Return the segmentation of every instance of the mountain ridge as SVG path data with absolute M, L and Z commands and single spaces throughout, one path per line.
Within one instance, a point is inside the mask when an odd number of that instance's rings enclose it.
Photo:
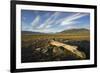
M 64 33 L 62 34 L 69 33 L 89 33 L 89 29 L 81 28 L 77 29 L 70 29 L 59 32 L 55 33 L 48 33 L 38 32 L 26 31 L 21 31 L 22 34 L 55 34 Z

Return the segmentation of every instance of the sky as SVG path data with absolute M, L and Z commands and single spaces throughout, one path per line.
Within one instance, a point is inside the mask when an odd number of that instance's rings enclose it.
M 78 29 L 83 28 L 90 29 L 90 13 L 86 13 L 80 12 L 82 13 L 78 12 L 67 12 L 51 11 L 45 11 L 29 10 L 21 10 L 21 30 L 24 31 L 29 31 L 38 32 L 49 33 L 53 33 L 60 32 L 65 30 L 74 29 Z

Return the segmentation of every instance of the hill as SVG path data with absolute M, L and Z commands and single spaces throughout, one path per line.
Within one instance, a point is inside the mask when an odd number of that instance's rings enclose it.
M 66 33 L 69 34 L 82 34 L 86 33 L 89 34 L 89 29 L 82 28 L 80 29 L 73 29 L 65 30 L 61 32 L 59 32 L 64 34 Z
M 89 34 L 89 29 L 82 28 L 80 29 L 73 29 L 65 30 L 60 32 L 54 33 L 47 33 L 39 32 L 27 31 L 21 31 L 22 34 L 26 34 L 30 35 L 35 34 L 54 34 L 52 35 L 57 34 Z
M 43 34 L 45 33 L 38 32 L 26 31 L 21 31 L 22 34 L 30 34 L 28 35 L 35 34 Z

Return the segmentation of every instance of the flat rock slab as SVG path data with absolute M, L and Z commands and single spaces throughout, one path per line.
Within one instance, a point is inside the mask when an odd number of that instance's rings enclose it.
M 58 47 L 62 47 L 67 50 L 69 51 L 76 56 L 81 59 L 85 59 L 86 57 L 85 53 L 81 51 L 77 50 L 78 46 L 74 46 L 62 43 L 57 41 L 52 40 L 50 41 L 50 45 L 52 45 Z

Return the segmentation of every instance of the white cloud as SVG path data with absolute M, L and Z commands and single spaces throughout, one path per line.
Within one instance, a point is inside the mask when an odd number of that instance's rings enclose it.
M 55 12 L 55 13 L 51 15 L 48 19 L 45 20 L 43 24 L 42 24 L 37 28 L 43 29 L 48 28 L 48 25 L 50 27 L 53 23 L 54 21 L 55 23 L 55 19 L 61 14 L 59 12 Z
M 40 16 L 37 16 L 32 22 L 31 25 L 33 29 L 34 27 L 35 29 L 36 25 L 38 25 L 40 20 Z
M 75 15 L 71 16 L 70 15 L 67 19 L 67 21 L 72 21 L 78 19 L 87 15 L 88 14 L 84 14 L 76 13 Z
M 46 28 L 49 28 L 53 25 L 47 25 Z
M 59 25 L 64 26 L 75 24 L 80 22 L 77 21 L 74 21 L 66 22 L 64 21 Z
M 21 26 L 21 30 L 24 30 L 22 31 L 30 29 L 30 26 L 26 24 L 26 23 L 22 21 Z
M 77 23 L 80 23 L 76 21 L 75 20 L 80 18 L 86 16 L 87 14 L 76 13 L 76 14 L 71 15 L 57 21 L 56 24 L 60 23 L 61 26 L 65 25 L 69 25 Z
M 80 13 L 76 13 L 72 15 L 66 16 L 63 18 L 61 18 L 57 20 L 57 18 L 61 15 L 60 12 L 56 12 L 54 13 L 50 16 L 49 14 L 46 14 L 43 16 L 48 16 L 49 15 L 49 16 L 46 20 L 45 19 L 43 23 L 40 23 L 40 19 L 41 21 L 40 16 L 36 16 L 36 18 L 32 21 L 31 26 L 33 27 L 29 29 L 32 31 L 41 32 L 47 33 L 52 32 L 58 32 L 68 29 L 75 28 L 80 28 L 80 26 L 78 27 L 75 25 L 75 26 L 72 24 L 80 23 L 82 23 L 76 20 L 80 18 L 81 18 L 87 15 L 88 14 L 83 13 L 85 14 Z M 56 28 L 55 26 L 56 24 L 58 29 L 54 29 Z M 54 28 L 50 28 L 53 27 L 54 26 Z

